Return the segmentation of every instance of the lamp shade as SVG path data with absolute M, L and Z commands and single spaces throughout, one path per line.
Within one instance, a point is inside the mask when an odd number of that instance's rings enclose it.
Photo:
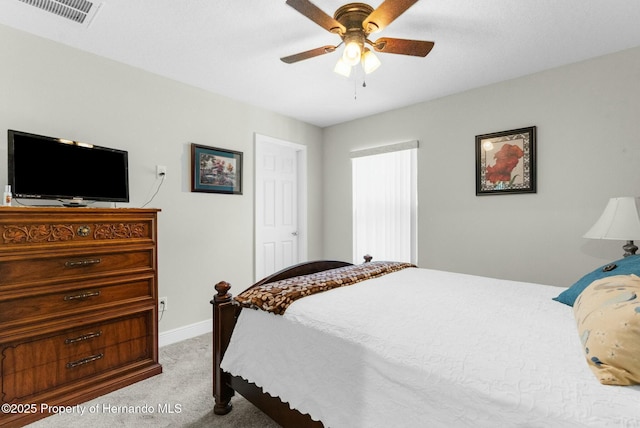
M 640 198 L 634 197 L 619 197 L 610 199 L 602 215 L 592 227 L 583 236 L 584 238 L 599 239 L 622 240 L 630 241 L 635 240 L 640 240 Z
M 365 48 L 365 50 L 362 56 L 362 65 L 364 70 L 366 74 L 369 74 L 377 69 L 381 64 L 381 62 L 369 48 Z
M 352 68 L 350 65 L 343 61 L 342 57 L 341 57 L 336 64 L 333 71 L 345 77 L 349 77 L 351 72 L 351 68 Z
M 342 60 L 349 65 L 353 66 L 359 63 L 361 59 L 362 51 L 362 44 L 357 41 L 351 41 L 347 43 L 343 52 Z

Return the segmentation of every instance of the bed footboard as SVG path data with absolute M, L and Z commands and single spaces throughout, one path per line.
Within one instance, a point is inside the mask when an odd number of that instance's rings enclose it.
M 225 415 L 232 410 L 231 400 L 236 390 L 274 420 L 284 427 L 323 427 L 321 422 L 313 421 L 310 417 L 290 408 L 288 405 L 264 392 L 253 384 L 238 377 L 233 377 L 228 373 L 221 369 L 220 365 L 229 343 L 239 315 L 242 309 L 239 305 L 233 303 L 230 291 L 231 285 L 224 281 L 220 281 L 215 286 L 216 293 L 210 302 L 213 306 L 213 394 L 215 402 L 214 413 L 220 415 Z M 253 287 L 297 276 L 310 274 L 351 265 L 347 262 L 327 260 L 305 262 L 282 270 L 256 283 Z M 364 259 L 369 262 L 372 258 L 368 256 Z
M 220 368 L 220 364 L 229 343 L 237 318 L 240 309 L 232 303 L 232 296 L 229 292 L 231 287 L 229 283 L 222 281 L 215 285 L 216 294 L 210 303 L 213 305 L 213 395 L 215 400 L 214 411 L 215 414 L 222 415 L 229 413 L 232 409 L 231 399 L 234 394 L 234 390 L 230 387 L 230 375 Z

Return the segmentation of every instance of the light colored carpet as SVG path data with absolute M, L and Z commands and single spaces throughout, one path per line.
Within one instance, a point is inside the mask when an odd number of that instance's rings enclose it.
M 152 427 L 188 427 L 192 428 L 205 427 L 232 428 L 274 428 L 279 426 L 237 393 L 232 400 L 234 408 L 230 414 L 223 416 L 213 414 L 212 379 L 212 333 L 204 335 L 160 348 L 160 362 L 163 366 L 163 373 L 80 405 L 78 409 L 85 410 L 84 414 L 74 413 L 53 415 L 29 425 L 30 428 L 54 427 L 75 427 L 110 428 L 118 426 Z M 120 412 L 121 408 L 131 408 L 132 412 Z

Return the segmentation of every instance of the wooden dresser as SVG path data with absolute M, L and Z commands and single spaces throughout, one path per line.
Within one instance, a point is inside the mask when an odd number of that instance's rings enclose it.
M 54 406 L 78 404 L 106 393 L 160 373 L 162 368 L 158 360 L 157 297 L 157 209 L 39 208 L 0 207 L 0 397 L 1 401 L 0 426 L 19 426 L 50 415 Z

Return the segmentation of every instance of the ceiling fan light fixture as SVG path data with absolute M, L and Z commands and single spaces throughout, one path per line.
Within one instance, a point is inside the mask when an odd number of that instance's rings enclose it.
M 372 73 L 374 71 L 381 65 L 381 63 L 377 56 L 369 48 L 365 48 L 364 52 L 362 55 L 362 61 L 361 59 L 363 69 L 366 74 Z
M 347 34 L 344 39 L 345 46 L 342 57 L 343 61 L 344 61 L 351 66 L 355 66 L 360 62 L 364 47 L 364 36 L 359 32 L 352 34 Z
M 345 62 L 351 66 L 357 65 L 360 60 L 361 54 L 361 49 L 360 45 L 356 42 L 351 42 L 346 45 L 343 54 L 342 58 Z
M 381 31 L 419 0 L 385 0 L 375 9 L 369 5 L 362 3 L 348 3 L 337 9 L 332 17 L 324 12 L 309 0 L 287 0 L 286 4 L 292 7 L 297 11 L 324 29 L 339 36 L 343 40 L 336 46 L 324 46 L 281 58 L 283 62 L 290 64 L 333 52 L 341 45 L 345 45 L 341 58 L 334 68 L 335 72 L 348 77 L 351 72 L 351 68 L 361 63 L 364 72 L 368 74 L 376 70 L 381 64 L 372 51 L 395 54 L 425 57 L 434 46 L 434 42 L 419 40 L 382 37 L 373 42 L 367 38 L 372 33 Z M 371 47 L 365 49 L 365 43 Z M 65 0 L 69 1 L 85 1 L 83 0 Z
M 351 70 L 351 65 L 347 64 L 341 57 L 336 64 L 334 68 L 334 72 L 348 78 L 350 76 Z

